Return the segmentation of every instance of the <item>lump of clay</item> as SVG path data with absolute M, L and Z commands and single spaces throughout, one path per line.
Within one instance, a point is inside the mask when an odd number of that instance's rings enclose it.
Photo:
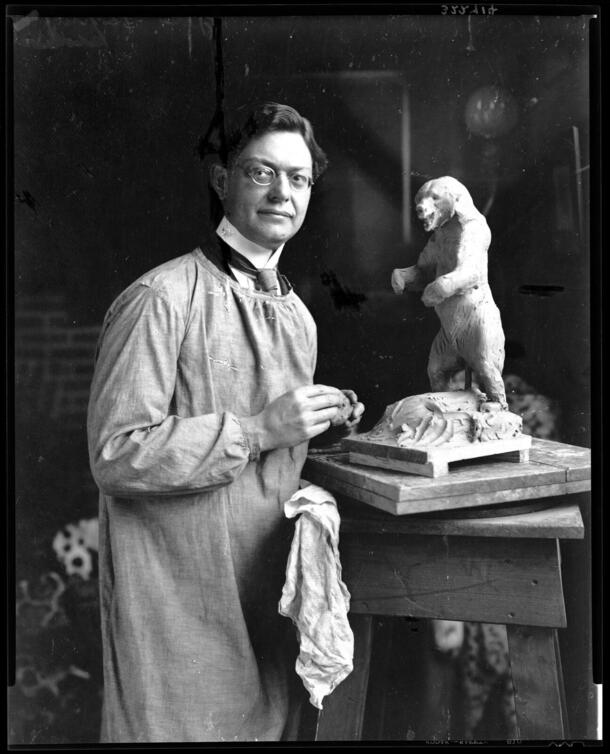
M 352 405 L 349 399 L 344 395 L 341 406 L 337 410 L 335 417 L 331 421 L 331 426 L 339 426 L 345 424 L 348 420 L 351 414 L 352 410 Z

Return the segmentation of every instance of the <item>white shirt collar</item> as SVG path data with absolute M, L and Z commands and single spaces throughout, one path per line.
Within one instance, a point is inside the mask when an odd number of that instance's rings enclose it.
M 273 252 L 249 240 L 238 231 L 226 217 L 223 217 L 216 230 L 217 235 L 236 251 L 244 256 L 258 269 L 277 266 L 284 244 L 282 244 Z

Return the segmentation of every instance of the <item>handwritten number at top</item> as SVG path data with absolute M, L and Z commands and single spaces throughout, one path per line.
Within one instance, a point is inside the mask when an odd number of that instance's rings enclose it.
M 489 5 L 482 5 L 477 4 L 473 5 L 441 5 L 441 15 L 469 15 L 473 14 L 478 15 L 494 15 L 498 10 L 493 4 Z

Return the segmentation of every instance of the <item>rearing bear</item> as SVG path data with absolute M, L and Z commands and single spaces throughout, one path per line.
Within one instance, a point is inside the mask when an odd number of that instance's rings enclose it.
M 504 362 L 504 335 L 499 311 L 495 303 L 488 283 L 487 254 L 492 236 L 484 216 L 477 210 L 467 189 L 456 179 L 447 176 L 428 181 L 419 190 L 415 198 L 416 212 L 426 231 L 433 231 L 415 266 L 393 270 L 391 283 L 395 293 L 423 290 L 422 301 L 426 307 L 434 306 L 442 327 L 433 342 L 428 363 L 428 376 L 432 391 L 448 391 L 451 376 L 468 366 L 490 402 L 505 410 L 507 406 L 502 373 Z

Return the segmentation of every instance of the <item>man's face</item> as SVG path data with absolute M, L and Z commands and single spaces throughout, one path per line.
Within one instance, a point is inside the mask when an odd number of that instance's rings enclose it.
M 311 188 L 299 191 L 291 187 L 288 177 L 296 173 L 312 176 L 312 156 L 301 134 L 285 131 L 267 133 L 250 141 L 227 170 L 222 169 L 223 190 L 219 192 L 227 219 L 249 240 L 269 249 L 274 249 L 294 236 L 304 221 L 311 194 Z M 244 171 L 255 165 L 270 167 L 275 171 L 276 177 L 270 185 L 262 186 L 255 183 Z

